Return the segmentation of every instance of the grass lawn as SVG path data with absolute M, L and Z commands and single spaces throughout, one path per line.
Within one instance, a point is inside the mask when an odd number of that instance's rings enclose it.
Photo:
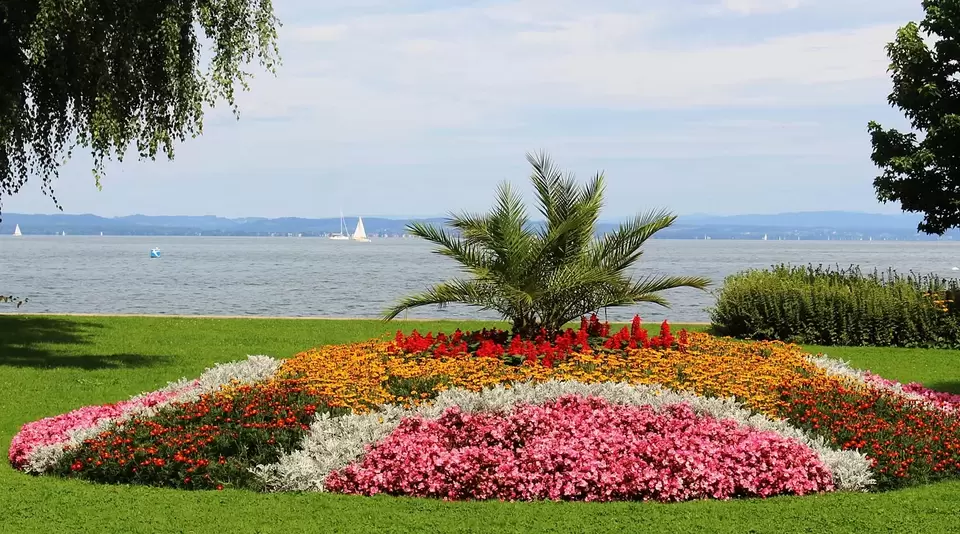
M 117 401 L 181 377 L 194 377 L 210 365 L 260 353 L 284 358 L 311 346 L 359 340 L 393 332 L 398 326 L 372 321 L 55 317 L 0 316 L 0 448 L 4 453 L 0 477 L 0 532 L 433 532 L 645 532 L 898 532 L 955 532 L 960 514 L 960 481 L 879 494 L 835 494 L 811 497 L 725 502 L 704 501 L 669 505 L 646 503 L 553 503 L 445 502 L 401 498 L 370 498 L 307 494 L 266 495 L 240 491 L 192 492 L 137 487 L 107 486 L 20 474 L 9 467 L 5 456 L 11 438 L 23 423 L 89 404 Z M 810 347 L 813 352 L 824 352 L 899 381 L 920 381 L 937 389 L 960 392 L 960 356 L 954 351 Z M 403 323 L 404 330 L 451 330 L 463 323 Z

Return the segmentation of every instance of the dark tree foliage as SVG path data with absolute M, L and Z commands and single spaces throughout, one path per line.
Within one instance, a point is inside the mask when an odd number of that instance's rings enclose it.
M 919 25 L 912 22 L 899 29 L 895 40 L 887 45 L 893 84 L 893 90 L 888 99 L 889 103 L 903 111 L 913 131 L 905 133 L 892 129 L 885 129 L 875 122 L 870 122 L 868 127 L 872 140 L 872 160 L 883 172 L 873 181 L 879 200 L 900 203 L 904 211 L 921 213 L 925 216 L 917 229 L 924 233 L 942 235 L 951 228 L 960 226 L 960 78 L 960 0 L 924 0 L 922 4 L 926 15 Z M 932 47 L 924 42 L 926 36 Z
M 273 73 L 278 61 L 276 45 L 278 22 L 270 0 L 0 0 L 0 196 L 17 193 L 31 176 L 41 178 L 43 190 L 59 209 L 52 185 L 60 167 L 76 147 L 91 151 L 95 183 L 99 188 L 105 160 L 122 160 L 125 152 L 134 145 L 141 159 L 155 159 L 160 151 L 173 159 L 175 143 L 201 134 L 204 108 L 225 100 L 237 114 L 234 96 L 236 87 L 244 89 L 251 74 L 243 69 L 254 62 Z

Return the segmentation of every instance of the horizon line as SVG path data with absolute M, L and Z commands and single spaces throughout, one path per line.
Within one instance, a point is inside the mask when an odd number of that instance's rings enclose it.
M 334 219 L 339 219 L 341 215 L 319 216 L 277 216 L 273 217 L 252 215 L 232 217 L 212 214 L 195 215 L 184 214 L 149 215 L 141 213 L 135 213 L 124 215 L 100 215 L 88 212 L 84 213 L 69 213 L 65 212 L 39 213 L 9 212 L 11 213 L 0 213 L 0 218 L 19 215 L 26 216 L 91 216 L 106 219 L 119 219 L 133 217 L 202 217 L 223 219 L 227 220 L 252 219 L 274 220 L 279 219 L 305 219 L 309 220 Z M 903 211 L 894 213 L 863 211 L 831 210 L 803 210 L 799 211 L 788 211 L 769 213 L 760 213 L 754 212 L 727 214 L 715 214 L 699 212 L 682 214 L 672 213 L 678 217 L 713 217 L 718 218 L 752 216 L 777 216 L 811 214 L 845 214 L 921 218 L 921 215 Z M 417 215 L 344 215 L 344 218 L 366 217 L 370 218 L 394 220 L 429 219 L 444 219 L 449 218 L 451 214 Z M 630 217 L 635 215 L 623 215 L 602 218 L 597 221 L 602 222 Z

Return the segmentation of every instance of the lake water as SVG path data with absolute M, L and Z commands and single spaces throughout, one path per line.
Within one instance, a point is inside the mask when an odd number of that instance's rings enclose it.
M 343 242 L 312 238 L 182 237 L 4 236 L 0 238 L 0 293 L 30 297 L 22 312 L 186 314 L 213 315 L 377 317 L 382 310 L 402 296 L 458 274 L 456 263 L 432 253 L 431 245 L 416 239 L 377 239 L 369 243 Z M 698 275 L 710 277 L 718 287 L 726 275 L 748 268 L 762 268 L 778 263 L 859 265 L 865 269 L 893 267 L 902 272 L 911 270 L 951 277 L 959 275 L 950 268 L 960 265 L 960 242 L 654 240 L 649 242 L 636 274 Z M 638 312 L 647 320 L 706 322 L 714 297 L 711 293 L 681 289 L 664 293 L 673 306 L 669 310 L 651 305 L 609 311 L 610 320 L 628 319 Z M 440 310 L 433 306 L 410 312 L 408 317 L 467 318 L 496 318 L 470 308 L 453 306 Z M 152 247 L 162 249 L 162 259 L 148 258 Z

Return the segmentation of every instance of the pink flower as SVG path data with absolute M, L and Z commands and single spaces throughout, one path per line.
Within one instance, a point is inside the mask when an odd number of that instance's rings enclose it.
M 519 406 L 506 415 L 488 413 L 470 414 L 451 407 L 437 420 L 405 419 L 392 434 L 370 449 L 362 459 L 328 476 L 326 489 L 344 493 L 371 495 L 381 493 L 450 499 L 557 500 L 609 501 L 614 500 L 645 500 L 678 501 L 693 499 L 802 494 L 833 489 L 831 473 L 808 446 L 771 432 L 756 431 L 731 421 L 696 415 L 688 405 L 680 404 L 658 411 L 650 407 L 618 406 L 599 398 L 568 396 L 540 406 Z
M 63 443 L 69 440 L 70 433 L 84 429 L 96 427 L 102 422 L 119 418 L 136 408 L 149 408 L 168 401 L 182 392 L 194 388 L 195 382 L 180 390 L 153 392 L 138 398 L 112 404 L 88 406 L 63 414 L 25 424 L 12 440 L 8 454 L 9 461 L 14 468 L 20 469 L 27 463 L 31 453 L 39 447 Z

